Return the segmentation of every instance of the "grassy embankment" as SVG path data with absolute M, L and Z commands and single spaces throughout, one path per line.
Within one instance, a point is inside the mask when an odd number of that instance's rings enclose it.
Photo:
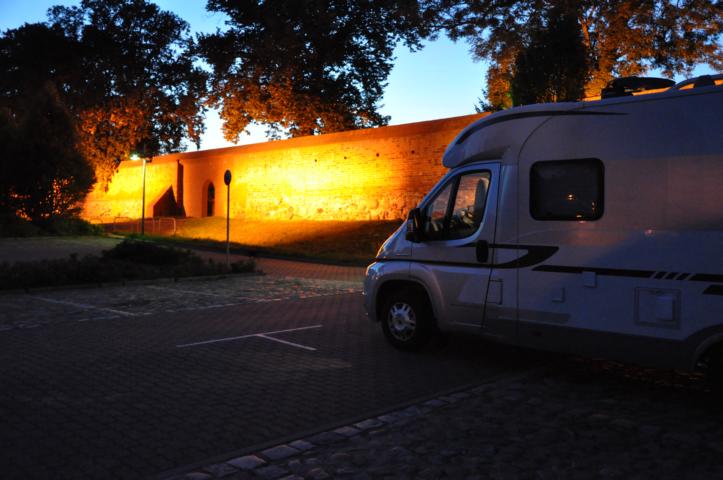
M 229 273 L 225 264 L 204 260 L 196 254 L 187 250 L 127 239 L 109 250 L 104 251 L 101 255 L 88 255 L 81 258 L 73 254 L 69 258 L 26 262 L 0 263 L 0 289 L 13 289 L 82 284 L 94 284 L 162 278 L 178 278 L 194 276 L 215 275 Z M 255 263 L 251 261 L 231 263 L 231 273 L 255 272 Z
M 377 251 L 386 238 L 399 227 L 401 221 L 250 221 L 231 219 L 230 235 L 233 250 L 240 253 L 261 254 L 328 261 L 345 264 L 364 265 L 372 261 Z M 214 217 L 210 218 L 191 218 L 180 221 L 175 237 L 150 237 L 156 239 L 221 250 L 225 249 L 226 223 L 225 218 Z

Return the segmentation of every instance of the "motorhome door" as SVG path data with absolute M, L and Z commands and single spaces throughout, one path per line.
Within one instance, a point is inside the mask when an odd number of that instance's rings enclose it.
M 443 313 L 447 321 L 480 326 L 484 320 L 484 307 L 489 288 L 491 270 L 488 265 L 492 254 L 490 247 L 494 241 L 500 167 L 499 163 L 483 162 L 461 168 L 436 189 L 433 195 L 421 206 L 424 219 L 424 241 L 412 245 L 412 276 L 419 278 L 432 288 L 441 296 Z

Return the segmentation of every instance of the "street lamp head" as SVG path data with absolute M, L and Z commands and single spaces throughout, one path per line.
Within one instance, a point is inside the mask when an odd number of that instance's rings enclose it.
M 130 156 L 130 160 L 134 161 L 138 161 L 142 159 L 141 158 L 137 153 L 132 153 Z

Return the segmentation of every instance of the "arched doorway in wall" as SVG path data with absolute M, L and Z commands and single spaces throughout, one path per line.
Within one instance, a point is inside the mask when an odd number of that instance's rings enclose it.
M 202 201 L 201 205 L 202 211 L 202 216 L 209 217 L 214 216 L 215 208 L 215 188 L 213 182 L 207 181 L 204 185 L 202 192 Z

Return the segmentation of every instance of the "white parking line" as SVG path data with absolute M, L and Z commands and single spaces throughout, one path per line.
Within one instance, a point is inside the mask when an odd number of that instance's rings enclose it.
M 30 295 L 29 297 L 39 300 L 51 303 L 73 306 L 76 307 L 91 310 L 96 310 L 105 311 L 120 315 L 127 316 L 137 316 L 137 314 L 135 313 L 118 310 L 90 305 L 73 302 L 57 300 L 44 297 Z
M 312 347 L 310 347 L 295 343 L 272 337 L 262 334 L 258 334 L 255 336 L 262 338 L 274 341 L 291 346 L 292 346 L 304 349 L 311 351 L 316 351 L 316 349 Z
M 211 296 L 229 298 L 235 298 L 230 295 L 219 294 L 207 292 L 186 290 L 172 288 L 156 286 L 147 286 L 147 288 L 159 290 L 169 291 L 183 293 Z
M 263 332 L 245 335 L 204 341 L 185 344 L 176 345 L 177 348 L 184 348 L 209 344 L 236 340 L 255 337 L 264 338 L 293 346 L 310 350 L 317 350 L 313 348 L 277 339 L 268 336 L 271 335 L 281 333 L 314 329 L 323 327 L 323 325 L 314 325 L 312 326 L 308 326 L 269 332 Z

